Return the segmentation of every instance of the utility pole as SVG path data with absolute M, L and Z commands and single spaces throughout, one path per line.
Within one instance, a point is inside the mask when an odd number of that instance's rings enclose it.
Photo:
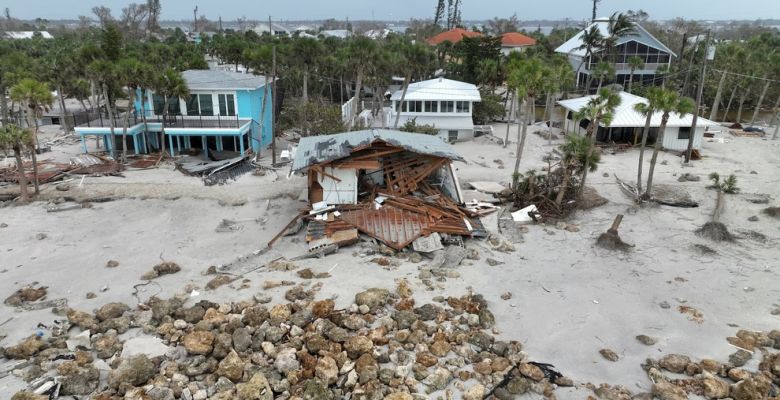
M 196 5 L 193 11 L 194 15 L 193 30 L 196 31 L 198 30 L 198 19 L 197 14 L 198 10 L 198 6 Z
M 273 32 L 271 16 L 269 15 L 268 21 L 269 29 L 269 33 L 272 37 L 274 36 L 274 32 Z
M 272 161 L 272 166 L 276 166 L 276 159 L 275 136 L 275 113 L 277 97 L 276 74 L 276 45 L 274 45 L 272 49 L 272 93 L 271 116 L 271 133 L 272 139 L 271 143 Z
M 706 34 L 701 73 L 698 86 L 698 91 L 694 113 L 692 119 L 692 126 L 689 135 L 687 149 L 685 155 L 685 163 L 689 163 L 691 158 L 693 143 L 696 133 L 699 108 L 701 104 L 703 93 L 704 83 L 709 52 L 710 38 L 710 31 L 708 30 Z

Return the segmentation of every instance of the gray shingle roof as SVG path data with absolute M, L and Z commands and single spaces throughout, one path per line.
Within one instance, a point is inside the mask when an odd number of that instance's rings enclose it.
M 185 70 L 182 74 L 190 90 L 252 90 L 262 88 L 265 83 L 265 77 L 256 75 L 233 72 L 216 70 Z
M 391 145 L 401 147 L 411 152 L 447 158 L 453 160 L 464 160 L 453 147 L 437 136 L 389 130 L 376 129 L 349 132 L 330 135 L 304 137 L 300 139 L 291 170 L 295 172 L 315 164 L 335 160 L 349 156 L 355 147 L 366 145 L 381 140 Z

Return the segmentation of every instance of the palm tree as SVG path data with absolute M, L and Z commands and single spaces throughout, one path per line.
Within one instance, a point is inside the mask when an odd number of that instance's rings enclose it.
M 659 151 L 660 150 L 668 120 L 671 113 L 677 113 L 681 117 L 692 112 L 694 108 L 694 104 L 691 99 L 679 96 L 677 92 L 664 88 L 660 88 L 653 96 L 652 102 L 655 110 L 662 112 L 661 123 L 659 129 L 650 163 L 646 188 L 645 192 L 641 197 L 646 200 L 652 198 L 652 192 L 653 174 Z M 691 135 L 695 134 L 692 131 Z
M 7 124 L 0 128 L 0 147 L 5 153 L 12 151 L 15 159 L 17 168 L 21 199 L 24 203 L 28 202 L 30 198 L 27 186 L 27 179 L 21 154 L 25 148 L 29 148 L 29 145 L 32 141 L 32 136 L 29 130 L 23 129 L 11 124 Z M 34 154 L 35 150 L 31 149 Z
M 534 122 L 533 109 L 533 105 L 537 96 L 543 91 L 545 83 L 550 71 L 548 67 L 544 65 L 538 57 L 532 57 L 527 59 L 522 59 L 510 65 L 509 79 L 508 80 L 511 87 L 517 88 L 518 92 L 523 93 L 526 99 L 526 118 L 522 127 L 521 137 L 518 141 L 513 177 L 518 176 L 520 163 L 527 135 L 527 127 Z
M 579 74 L 582 67 L 586 61 L 591 61 L 595 52 L 603 46 L 604 38 L 597 26 L 594 25 L 589 29 L 584 30 L 581 38 L 582 44 L 573 50 L 585 50 L 585 54 L 576 70 L 577 81 L 579 86 Z M 586 90 L 589 90 L 590 74 L 587 83 Z
M 109 86 L 115 84 L 117 77 L 116 65 L 113 62 L 105 60 L 98 60 L 91 63 L 87 68 L 87 72 L 98 85 L 102 94 L 106 109 L 108 114 L 111 139 L 112 140 L 111 153 L 112 158 L 116 159 L 116 139 L 115 132 L 116 124 L 114 112 L 114 105 L 115 96 L 110 96 Z
M 34 128 L 33 133 L 33 141 L 34 145 L 31 154 L 33 166 L 33 181 L 35 193 L 39 193 L 37 158 L 37 152 L 39 145 L 37 137 L 38 127 L 37 119 L 41 115 L 43 111 L 48 109 L 54 101 L 53 96 L 47 85 L 30 78 L 25 78 L 11 88 L 10 93 L 11 99 L 17 102 L 27 104 L 27 108 L 26 113 L 28 128 Z
M 594 151 L 596 133 L 600 124 L 607 126 L 611 123 L 615 108 L 620 105 L 621 101 L 619 94 L 609 89 L 605 88 L 600 90 L 596 96 L 592 97 L 584 108 L 575 113 L 574 120 L 589 120 L 589 124 L 586 132 L 586 136 L 589 141 L 586 155 L 586 159 L 591 159 Z M 579 192 L 580 197 L 585 186 L 588 168 L 584 168 L 581 172 L 581 176 Z
M 597 94 L 602 90 L 603 83 L 606 79 L 610 79 L 615 76 L 615 69 L 613 65 L 603 61 L 601 61 L 595 65 L 591 72 L 591 76 L 598 79 L 598 83 Z
M 638 103 L 634 105 L 634 109 L 639 113 L 645 117 L 645 124 L 643 129 L 639 156 L 637 182 L 636 189 L 637 195 L 641 194 L 642 190 L 642 178 L 643 160 L 645 148 L 648 137 L 652 117 L 657 111 L 658 98 L 662 95 L 663 90 L 662 88 L 653 86 L 648 91 L 647 95 L 648 103 Z
M 632 94 L 632 88 L 634 72 L 639 69 L 644 68 L 645 64 L 644 60 L 641 57 L 633 56 L 628 59 L 628 63 L 630 70 L 629 85 L 628 92 Z
M 393 128 L 397 130 L 400 117 L 400 111 L 405 99 L 410 82 L 413 74 L 421 73 L 430 66 L 433 59 L 433 55 L 428 46 L 421 43 L 402 42 L 399 47 L 401 57 L 399 60 L 400 64 L 400 68 L 404 73 L 404 80 L 402 92 L 399 104 L 399 109 L 396 113 L 396 116 Z
M 350 123 L 350 128 L 352 127 L 355 119 L 360 111 L 360 95 L 364 78 L 367 71 L 372 67 L 375 56 L 378 54 L 378 47 L 375 41 L 365 36 L 357 36 L 350 39 L 346 49 L 348 60 L 348 64 L 355 72 L 356 79 L 354 101 L 352 106 L 353 112 L 353 117 Z
M 181 73 L 171 68 L 167 68 L 157 77 L 154 90 L 165 99 L 163 109 L 163 113 L 161 133 L 161 153 L 160 158 L 164 157 L 166 152 L 165 147 L 165 130 L 166 118 L 168 115 L 170 106 L 174 100 L 186 99 L 189 95 L 189 89 Z
M 293 60 L 303 69 L 303 85 L 302 100 L 305 105 L 308 101 L 308 85 L 310 69 L 313 65 L 317 65 L 319 60 L 322 56 L 323 50 L 323 46 L 319 40 L 312 38 L 302 37 L 304 38 L 297 38 L 292 45 L 292 50 Z
M 608 34 L 604 41 L 604 55 L 612 62 L 616 61 L 616 54 L 612 54 L 614 49 L 620 39 L 627 36 L 636 36 L 638 35 L 635 23 L 625 14 L 616 12 L 611 15 L 607 24 L 607 30 Z
M 591 173 L 597 169 L 601 154 L 592 152 L 588 156 L 588 150 L 590 145 L 590 141 L 586 136 L 574 135 L 568 135 L 565 143 L 560 145 L 560 149 L 563 154 L 561 164 L 563 171 L 563 177 L 561 185 L 555 200 L 556 205 L 561 206 L 571 181 L 572 173 L 581 173 L 583 169 L 588 169 Z
M 127 156 L 126 136 L 129 125 L 129 119 L 131 111 L 135 105 L 135 99 L 137 91 L 144 81 L 147 70 L 146 66 L 140 62 L 134 59 L 121 59 L 117 65 L 117 71 L 120 78 L 125 84 L 128 90 L 129 105 L 124 117 L 122 136 L 122 162 L 126 162 Z

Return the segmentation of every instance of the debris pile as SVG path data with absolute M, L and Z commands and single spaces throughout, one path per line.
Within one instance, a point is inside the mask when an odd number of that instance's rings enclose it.
M 90 154 L 81 154 L 81 155 L 71 158 L 70 163 L 58 163 L 48 160 L 37 161 L 38 177 L 39 183 L 48 183 L 61 181 L 67 178 L 71 175 L 86 175 L 93 176 L 116 175 L 121 175 L 122 165 L 109 158 Z M 15 164 L 11 164 L 4 168 L 0 168 L 0 182 L 6 182 L 12 184 L 18 184 L 19 174 Z M 28 182 L 31 182 L 34 177 L 32 161 L 24 162 L 24 169 Z
M 14 396 L 18 399 L 77 395 L 98 399 L 301 399 L 363 398 L 368 399 L 426 399 L 443 395 L 447 398 L 482 399 L 490 394 L 506 399 L 530 391 L 550 397 L 557 386 L 574 384 L 548 364 L 530 362 L 519 343 L 497 340 L 490 332 L 496 322 L 483 297 L 476 294 L 441 299 L 441 303 L 416 304 L 407 281 L 401 281 L 394 292 L 376 287 L 356 294 L 354 304 L 338 311 L 333 300 L 296 300 L 290 303 L 266 306 L 253 299 L 221 305 L 204 300 L 184 307 L 185 297 L 150 300 L 150 310 L 132 310 L 122 303 L 109 303 L 92 313 L 66 309 L 68 327 L 58 335 L 32 336 L 0 352 L 5 359 L 29 361 L 12 373 L 29 381 L 29 389 Z M 132 329 L 134 338 L 125 341 L 118 336 Z
M 206 186 L 221 185 L 226 183 L 230 180 L 235 180 L 239 177 L 254 170 L 255 168 L 252 163 L 250 154 L 235 156 L 234 152 L 219 152 L 209 151 L 210 155 L 213 159 L 207 159 L 202 156 L 192 156 L 186 155 L 181 157 L 176 163 L 176 168 L 188 175 L 201 176 Z
M 448 144 L 433 136 L 392 131 L 375 130 L 302 138 L 292 168 L 293 172 L 305 170 L 308 174 L 308 194 L 310 208 L 302 211 L 269 245 L 301 219 L 308 222 L 306 238 L 312 252 L 318 252 L 325 246 L 343 246 L 357 242 L 359 233 L 363 233 L 396 250 L 401 250 L 421 238 L 437 234 L 445 241 L 451 238 L 488 236 L 479 218 L 496 210 L 491 204 L 476 202 L 466 207 L 451 160 L 461 159 Z

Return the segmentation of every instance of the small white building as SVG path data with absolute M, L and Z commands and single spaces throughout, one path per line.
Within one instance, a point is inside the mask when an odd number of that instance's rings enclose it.
M 467 140 L 474 138 L 474 126 L 472 116 L 474 104 L 481 101 L 480 93 L 476 86 L 472 84 L 443 78 L 436 78 L 429 80 L 413 83 L 409 85 L 403 104 L 401 104 L 403 89 L 397 91 L 391 96 L 392 106 L 389 121 L 393 125 L 397 113 L 400 113 L 399 128 L 410 120 L 415 119 L 417 125 L 433 125 L 439 132 L 439 136 L 451 142 Z
M 47 31 L 5 31 L 0 37 L 4 36 L 6 38 L 12 40 L 33 39 L 38 33 L 44 39 L 53 39 L 53 36 Z
M 647 104 L 647 99 L 624 92 L 620 92 L 621 103 L 615 110 L 611 124 L 607 125 L 600 124 L 595 140 L 604 142 L 609 141 L 635 143 L 640 142 L 645 123 L 647 118 L 633 108 L 638 103 Z M 670 113 L 662 143 L 663 149 L 678 151 L 686 150 L 691 130 L 693 114 L 689 114 L 682 116 L 676 113 Z M 565 112 L 564 130 L 570 133 L 585 133 L 590 121 L 586 120 L 574 121 L 573 114 L 584 108 L 595 95 L 559 101 Z M 701 149 L 705 132 L 720 128 L 718 123 L 699 116 L 693 143 L 693 149 Z M 663 112 L 656 112 L 651 118 L 648 136 L 648 143 L 654 143 L 658 135 Z

